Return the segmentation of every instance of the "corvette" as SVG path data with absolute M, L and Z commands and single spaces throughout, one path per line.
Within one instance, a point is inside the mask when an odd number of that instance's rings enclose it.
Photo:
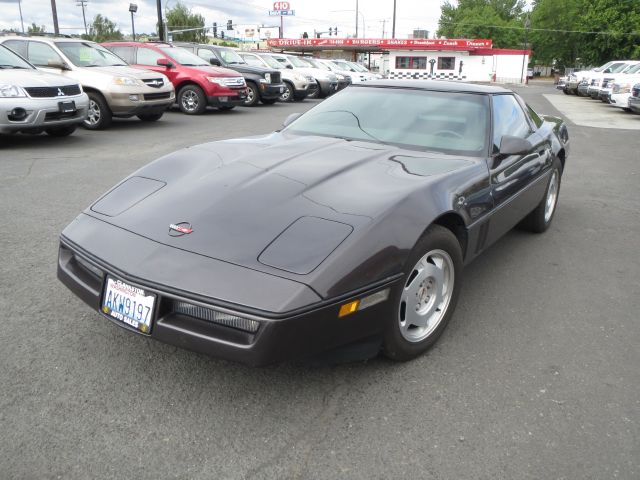
M 504 88 L 451 82 L 373 81 L 347 88 L 301 115 L 291 114 L 281 130 L 267 135 L 205 143 L 164 156 L 129 176 L 97 200 L 64 229 L 60 237 L 58 279 L 95 310 L 124 329 L 178 346 L 255 366 L 366 346 L 367 356 L 381 352 L 394 360 L 409 360 L 422 354 L 439 338 L 454 313 L 466 265 L 516 225 L 540 233 L 548 229 L 554 217 L 569 146 L 568 130 L 560 118 L 536 114 L 519 96 Z

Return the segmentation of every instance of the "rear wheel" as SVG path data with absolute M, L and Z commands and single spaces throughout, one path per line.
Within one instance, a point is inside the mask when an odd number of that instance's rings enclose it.
M 58 127 L 46 129 L 45 131 L 48 135 L 56 137 L 65 137 L 71 135 L 76 129 L 78 125 L 70 125 L 68 126 Z
M 279 100 L 282 102 L 292 102 L 294 99 L 294 89 L 292 84 L 288 82 L 285 81 L 284 84 L 285 88 L 283 93 L 280 95 Z
M 141 114 L 137 116 L 141 121 L 150 122 L 154 122 L 158 120 L 163 117 L 163 112 L 159 113 L 151 114 Z
M 112 113 L 105 99 L 100 93 L 94 92 L 87 92 L 89 99 L 89 105 L 87 118 L 83 122 L 84 127 L 90 130 L 99 130 L 107 128 L 112 124 Z
M 461 286 L 462 274 L 462 252 L 459 242 L 450 230 L 438 225 L 432 225 L 426 231 L 415 246 L 406 263 L 407 269 L 401 283 L 397 286 L 392 298 L 395 303 L 394 317 L 389 319 L 383 338 L 383 351 L 389 358 L 400 361 L 410 360 L 420 355 L 429 349 L 441 335 L 454 312 Z
M 555 159 L 552 167 L 552 171 L 544 197 L 537 207 L 521 222 L 519 226 L 535 233 L 542 233 L 548 229 L 553 219 L 556 209 L 560 189 L 562 170 L 562 166 L 559 160 Z
M 207 106 L 207 101 L 203 91 L 198 85 L 186 85 L 179 90 L 178 97 L 178 104 L 181 111 L 186 114 L 191 115 L 203 114 Z
M 257 85 L 251 82 L 247 82 L 247 96 L 243 105 L 251 107 L 256 105 L 260 101 L 260 97 Z

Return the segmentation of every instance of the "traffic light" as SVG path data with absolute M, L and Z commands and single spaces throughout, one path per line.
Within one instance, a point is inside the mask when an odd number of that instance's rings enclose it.
M 308 39 L 308 37 L 309 37 L 307 32 L 303 32 L 303 34 L 302 38 L 304 39 Z
M 221 30 L 220 34 L 220 38 L 223 39 L 225 38 L 225 35 L 224 30 Z
M 332 31 L 333 31 L 331 26 L 330 28 L 329 26 L 329 36 L 332 36 Z
M 335 27 L 334 27 L 333 31 L 335 36 L 339 35 L 338 34 L 338 30 L 337 26 Z
M 214 38 L 217 38 L 217 22 L 213 22 L 213 34 Z
M 233 27 L 232 20 L 228 20 L 227 23 L 227 30 L 233 30 Z

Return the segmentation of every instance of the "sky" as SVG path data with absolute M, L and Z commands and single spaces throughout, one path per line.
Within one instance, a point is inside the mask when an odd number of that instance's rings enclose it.
M 363 30 L 368 38 L 381 38 L 384 30 L 385 37 L 390 38 L 393 12 L 393 0 L 290 0 L 290 8 L 295 11 L 295 16 L 284 17 L 284 38 L 299 38 L 305 30 L 312 38 L 314 30 L 327 32 L 329 27 L 338 28 L 338 37 L 354 36 L 356 20 L 356 2 L 358 6 L 359 37 L 364 37 Z M 280 18 L 267 14 L 273 7 L 273 1 L 239 0 L 182 0 L 193 12 L 203 15 L 207 26 L 216 21 L 219 27 L 230 19 L 244 32 L 244 26 L 255 25 L 276 26 L 280 25 Z M 440 7 L 444 0 L 396 0 L 396 38 L 406 38 L 416 28 L 429 30 L 432 37 L 440 15 Z M 131 20 L 129 10 L 130 0 L 87 0 L 86 13 L 88 23 L 98 13 L 114 21 L 124 34 L 131 34 Z M 77 0 L 56 0 L 60 33 L 84 33 L 82 10 Z M 32 23 L 45 26 L 47 31 L 53 32 L 51 0 L 20 0 L 25 28 Z M 136 33 L 154 33 L 157 19 L 156 0 L 131 0 L 139 6 L 135 21 Z M 18 0 L 0 0 L 0 29 L 21 28 Z M 163 9 L 175 6 L 176 0 L 162 0 Z

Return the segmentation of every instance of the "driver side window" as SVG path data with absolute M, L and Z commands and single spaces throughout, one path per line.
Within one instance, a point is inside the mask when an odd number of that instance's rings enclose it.
M 494 152 L 499 151 L 501 139 L 505 135 L 510 135 L 526 139 L 533 133 L 530 125 L 522 108 L 513 95 L 493 95 L 493 148 Z

